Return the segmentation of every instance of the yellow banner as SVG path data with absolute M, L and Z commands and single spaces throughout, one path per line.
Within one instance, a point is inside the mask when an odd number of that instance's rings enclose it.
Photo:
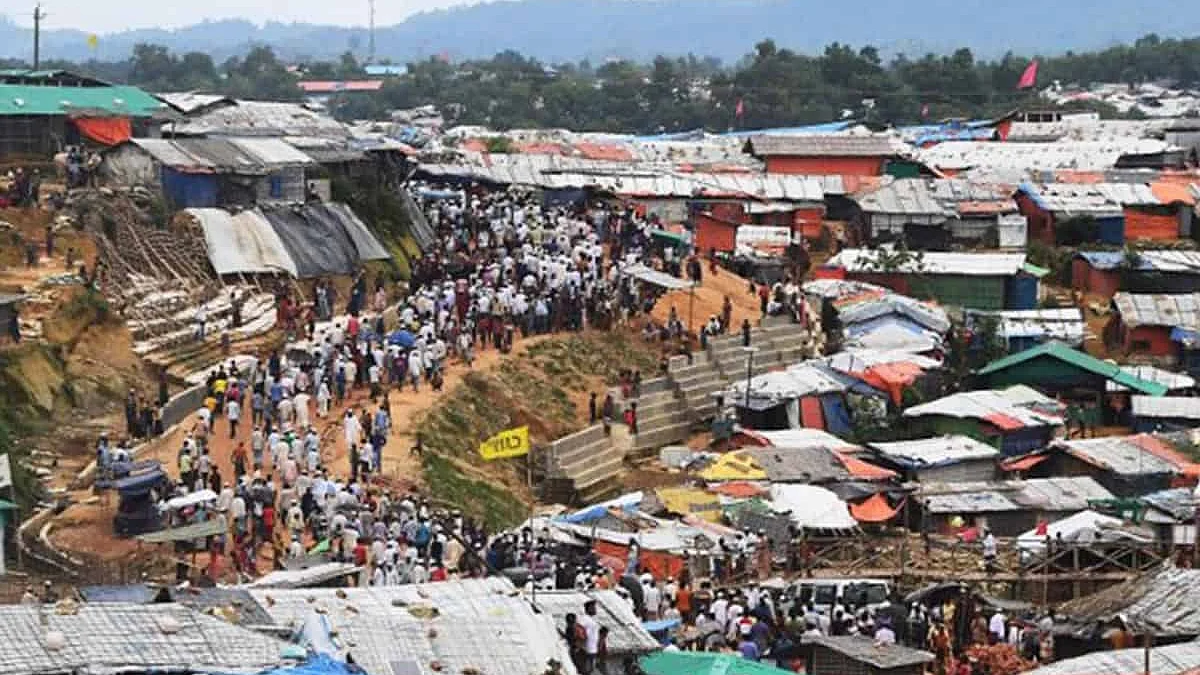
M 488 461 L 527 455 L 530 451 L 529 430 L 527 425 L 503 431 L 496 434 L 480 444 L 479 451 L 483 459 Z

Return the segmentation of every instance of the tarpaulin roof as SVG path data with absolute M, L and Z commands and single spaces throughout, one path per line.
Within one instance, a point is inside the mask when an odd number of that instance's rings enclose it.
M 1194 474 L 1198 473 L 1196 464 L 1158 437 L 1147 434 L 1138 434 L 1129 436 L 1062 440 L 1055 442 L 1054 446 L 1087 463 L 1119 475 Z M 1134 397 L 1134 415 L 1138 417 L 1137 399 L 1154 402 L 1175 400 L 1195 401 L 1200 399 L 1179 399 L 1151 397 Z
M 1040 536 L 1035 528 L 1020 534 L 1017 539 L 1017 549 L 1042 552 L 1045 548 L 1047 539 L 1072 543 L 1081 543 L 1085 541 L 1104 542 L 1128 540 L 1151 544 L 1155 539 L 1152 532 L 1127 527 L 1122 519 L 1098 513 L 1091 510 L 1086 510 L 1048 524 L 1047 533 Z
M 888 273 L 908 274 L 915 273 L 934 275 L 988 276 L 1012 276 L 1022 271 L 1026 261 L 1026 254 L 988 253 L 972 253 L 922 252 L 909 262 Z M 881 259 L 880 251 L 872 249 L 844 249 L 827 262 L 827 266 L 844 268 L 851 272 L 880 272 L 877 262 Z
M 736 451 L 722 455 L 712 464 L 699 472 L 698 476 L 707 481 L 760 481 L 768 479 L 768 474 L 758 463 L 749 451 Z
M 859 522 L 880 523 L 889 521 L 896 516 L 899 511 L 899 507 L 892 507 L 883 493 L 877 493 L 861 503 L 849 505 L 851 515 Z
M 762 496 L 767 493 L 767 487 L 744 481 L 730 481 L 709 487 L 709 491 L 724 496 L 741 499 Z
M 359 268 L 360 258 L 357 247 L 338 217 L 328 217 L 328 212 L 321 212 L 319 217 L 312 217 L 315 212 L 313 207 L 296 208 L 279 206 L 262 208 L 262 212 L 272 226 L 294 263 L 299 277 L 304 278 L 331 275 L 346 275 L 354 273 Z
M 791 671 L 780 669 L 765 663 L 745 659 L 736 654 L 682 651 L 670 652 L 662 651 L 642 657 L 639 661 L 640 666 L 649 675 L 790 675 Z
M 999 451 L 991 446 L 969 437 L 954 435 L 906 441 L 883 443 L 873 443 L 869 446 L 878 451 L 880 455 L 899 465 L 916 469 L 943 466 L 969 460 L 997 458 Z
M 1114 271 L 1128 265 L 1136 270 L 1172 273 L 1200 274 L 1200 251 L 1172 250 L 1141 250 L 1132 255 L 1122 251 L 1081 251 L 1076 253 L 1076 257 L 1084 259 L 1091 267 L 1104 271 Z
M 749 408 L 754 409 L 767 409 L 786 402 L 793 399 L 830 393 L 841 393 L 847 390 L 847 384 L 820 365 L 806 362 L 794 365 L 783 371 L 768 373 L 751 378 L 749 382 Z M 747 398 L 746 394 L 747 382 L 743 380 L 737 380 L 729 385 L 725 399 L 739 406 L 744 406 Z
M 145 543 L 163 543 L 194 540 L 227 532 L 228 526 L 222 514 L 216 517 L 203 521 L 143 534 L 136 536 L 139 540 Z
M 1016 403 L 1002 392 L 993 390 L 978 390 L 953 394 L 934 401 L 909 408 L 904 411 L 903 416 L 912 418 L 930 415 L 935 415 L 959 418 L 976 419 L 989 422 L 1004 430 L 1013 430 L 1028 427 L 1059 426 L 1065 422 L 1061 416 L 1037 410 L 1032 407 Z
M 788 513 L 794 525 L 803 529 L 854 529 L 858 524 L 850 514 L 846 503 L 829 490 L 818 486 L 798 484 L 777 484 L 771 486 L 771 508 L 778 513 Z
M 716 495 L 697 488 L 658 488 L 655 493 L 666 509 L 671 513 L 679 515 L 695 515 L 705 520 L 718 523 L 721 519 L 720 500 Z
M 1132 396 L 1132 409 L 1134 417 L 1167 418 L 1175 418 L 1193 420 L 1200 420 L 1200 398 L 1179 396 L 1175 397 L 1160 397 Z
M 294 277 L 299 276 L 296 265 L 270 222 L 256 209 L 233 214 L 219 208 L 186 209 L 187 214 L 196 219 L 203 229 L 209 257 L 214 269 L 219 275 L 243 273 L 286 273 Z
M 619 269 L 622 275 L 630 276 L 646 283 L 668 289 L 675 290 L 692 288 L 694 284 L 682 279 L 653 269 L 641 263 L 624 265 Z

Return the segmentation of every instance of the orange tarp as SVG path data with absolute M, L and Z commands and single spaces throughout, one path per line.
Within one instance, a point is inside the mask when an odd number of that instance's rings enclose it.
M 102 144 L 110 146 L 119 144 L 130 139 L 132 135 L 131 119 L 124 117 L 107 117 L 103 118 L 89 117 L 82 117 L 72 120 L 80 133 L 90 139 Z
M 684 561 L 680 557 L 665 552 L 642 549 L 639 553 L 639 572 L 643 569 L 651 572 L 656 579 L 673 578 L 679 578 L 684 566 Z M 596 540 L 593 545 L 594 552 L 600 557 L 620 561 L 620 567 L 618 573 L 622 572 L 627 561 L 629 550 L 627 546 Z
M 743 481 L 730 481 L 709 488 L 709 491 L 717 494 L 735 498 L 748 498 L 765 495 L 768 490 L 755 484 Z
M 1191 193 L 1189 184 L 1184 184 L 1158 181 L 1150 185 L 1152 192 L 1156 198 L 1164 204 L 1181 203 L 1188 205 L 1196 205 L 1196 198 Z
M 846 469 L 852 476 L 866 480 L 888 480 L 897 476 L 896 472 L 875 465 L 857 458 L 849 454 L 840 452 L 835 453 Z
M 1027 470 L 1045 461 L 1050 456 L 1042 454 L 1036 455 L 1029 455 L 1008 460 L 1001 463 L 1001 468 L 1006 471 L 1022 471 Z
M 894 402 L 899 405 L 903 400 L 903 390 L 917 380 L 925 372 L 918 366 L 912 363 L 898 362 L 896 363 L 882 364 L 868 368 L 865 372 L 852 374 L 876 388 L 888 392 Z
M 1128 439 L 1133 443 L 1144 450 L 1176 466 L 1187 477 L 1200 477 L 1200 464 L 1194 463 L 1187 457 L 1178 452 L 1172 447 L 1156 437 L 1146 434 L 1140 434 Z
M 877 493 L 861 503 L 848 505 L 851 515 L 860 522 L 878 523 L 887 522 L 896 516 L 900 507 L 892 508 L 883 493 Z

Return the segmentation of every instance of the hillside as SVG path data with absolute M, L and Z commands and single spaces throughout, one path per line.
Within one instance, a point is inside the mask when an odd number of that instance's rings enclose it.
M 486 57 L 509 48 L 548 62 L 616 57 L 645 59 L 657 54 L 715 56 L 732 63 L 750 50 L 755 41 L 772 37 L 782 47 L 812 52 L 833 41 L 876 45 L 886 55 L 947 51 L 968 45 L 978 54 L 995 58 L 1010 50 L 1019 53 L 1058 53 L 1099 48 L 1151 33 L 1174 37 L 1200 34 L 1200 15 L 1189 0 L 1061 0 L 1051 3 L 1017 0 L 998 5 L 977 0 L 928 0 L 920 5 L 886 0 L 870 1 L 870 20 L 864 20 L 863 7 L 806 0 L 505 0 L 417 14 L 400 24 L 377 29 L 378 57 L 401 61 L 447 53 L 455 59 Z M 210 21 L 176 30 L 140 29 L 102 36 L 98 54 L 88 50 L 86 31 L 57 29 L 44 31 L 44 58 L 80 60 L 124 58 L 138 42 L 160 43 L 175 51 L 203 51 L 219 60 L 245 51 L 252 44 L 269 44 L 287 58 L 331 58 L 349 49 L 363 56 L 367 42 L 366 29 L 278 22 L 258 26 L 246 20 Z M 32 41 L 30 29 L 0 16 L 0 58 L 28 58 Z

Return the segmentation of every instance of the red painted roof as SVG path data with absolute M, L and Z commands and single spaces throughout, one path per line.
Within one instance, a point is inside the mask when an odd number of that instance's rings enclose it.
M 1020 420 L 1010 416 L 999 413 L 992 413 L 983 417 L 984 420 L 1004 431 L 1011 431 L 1025 428 L 1025 426 Z
M 325 93 L 371 91 L 378 91 L 382 89 L 383 80 L 363 80 L 361 81 L 302 81 L 298 83 L 299 88 L 307 93 Z

